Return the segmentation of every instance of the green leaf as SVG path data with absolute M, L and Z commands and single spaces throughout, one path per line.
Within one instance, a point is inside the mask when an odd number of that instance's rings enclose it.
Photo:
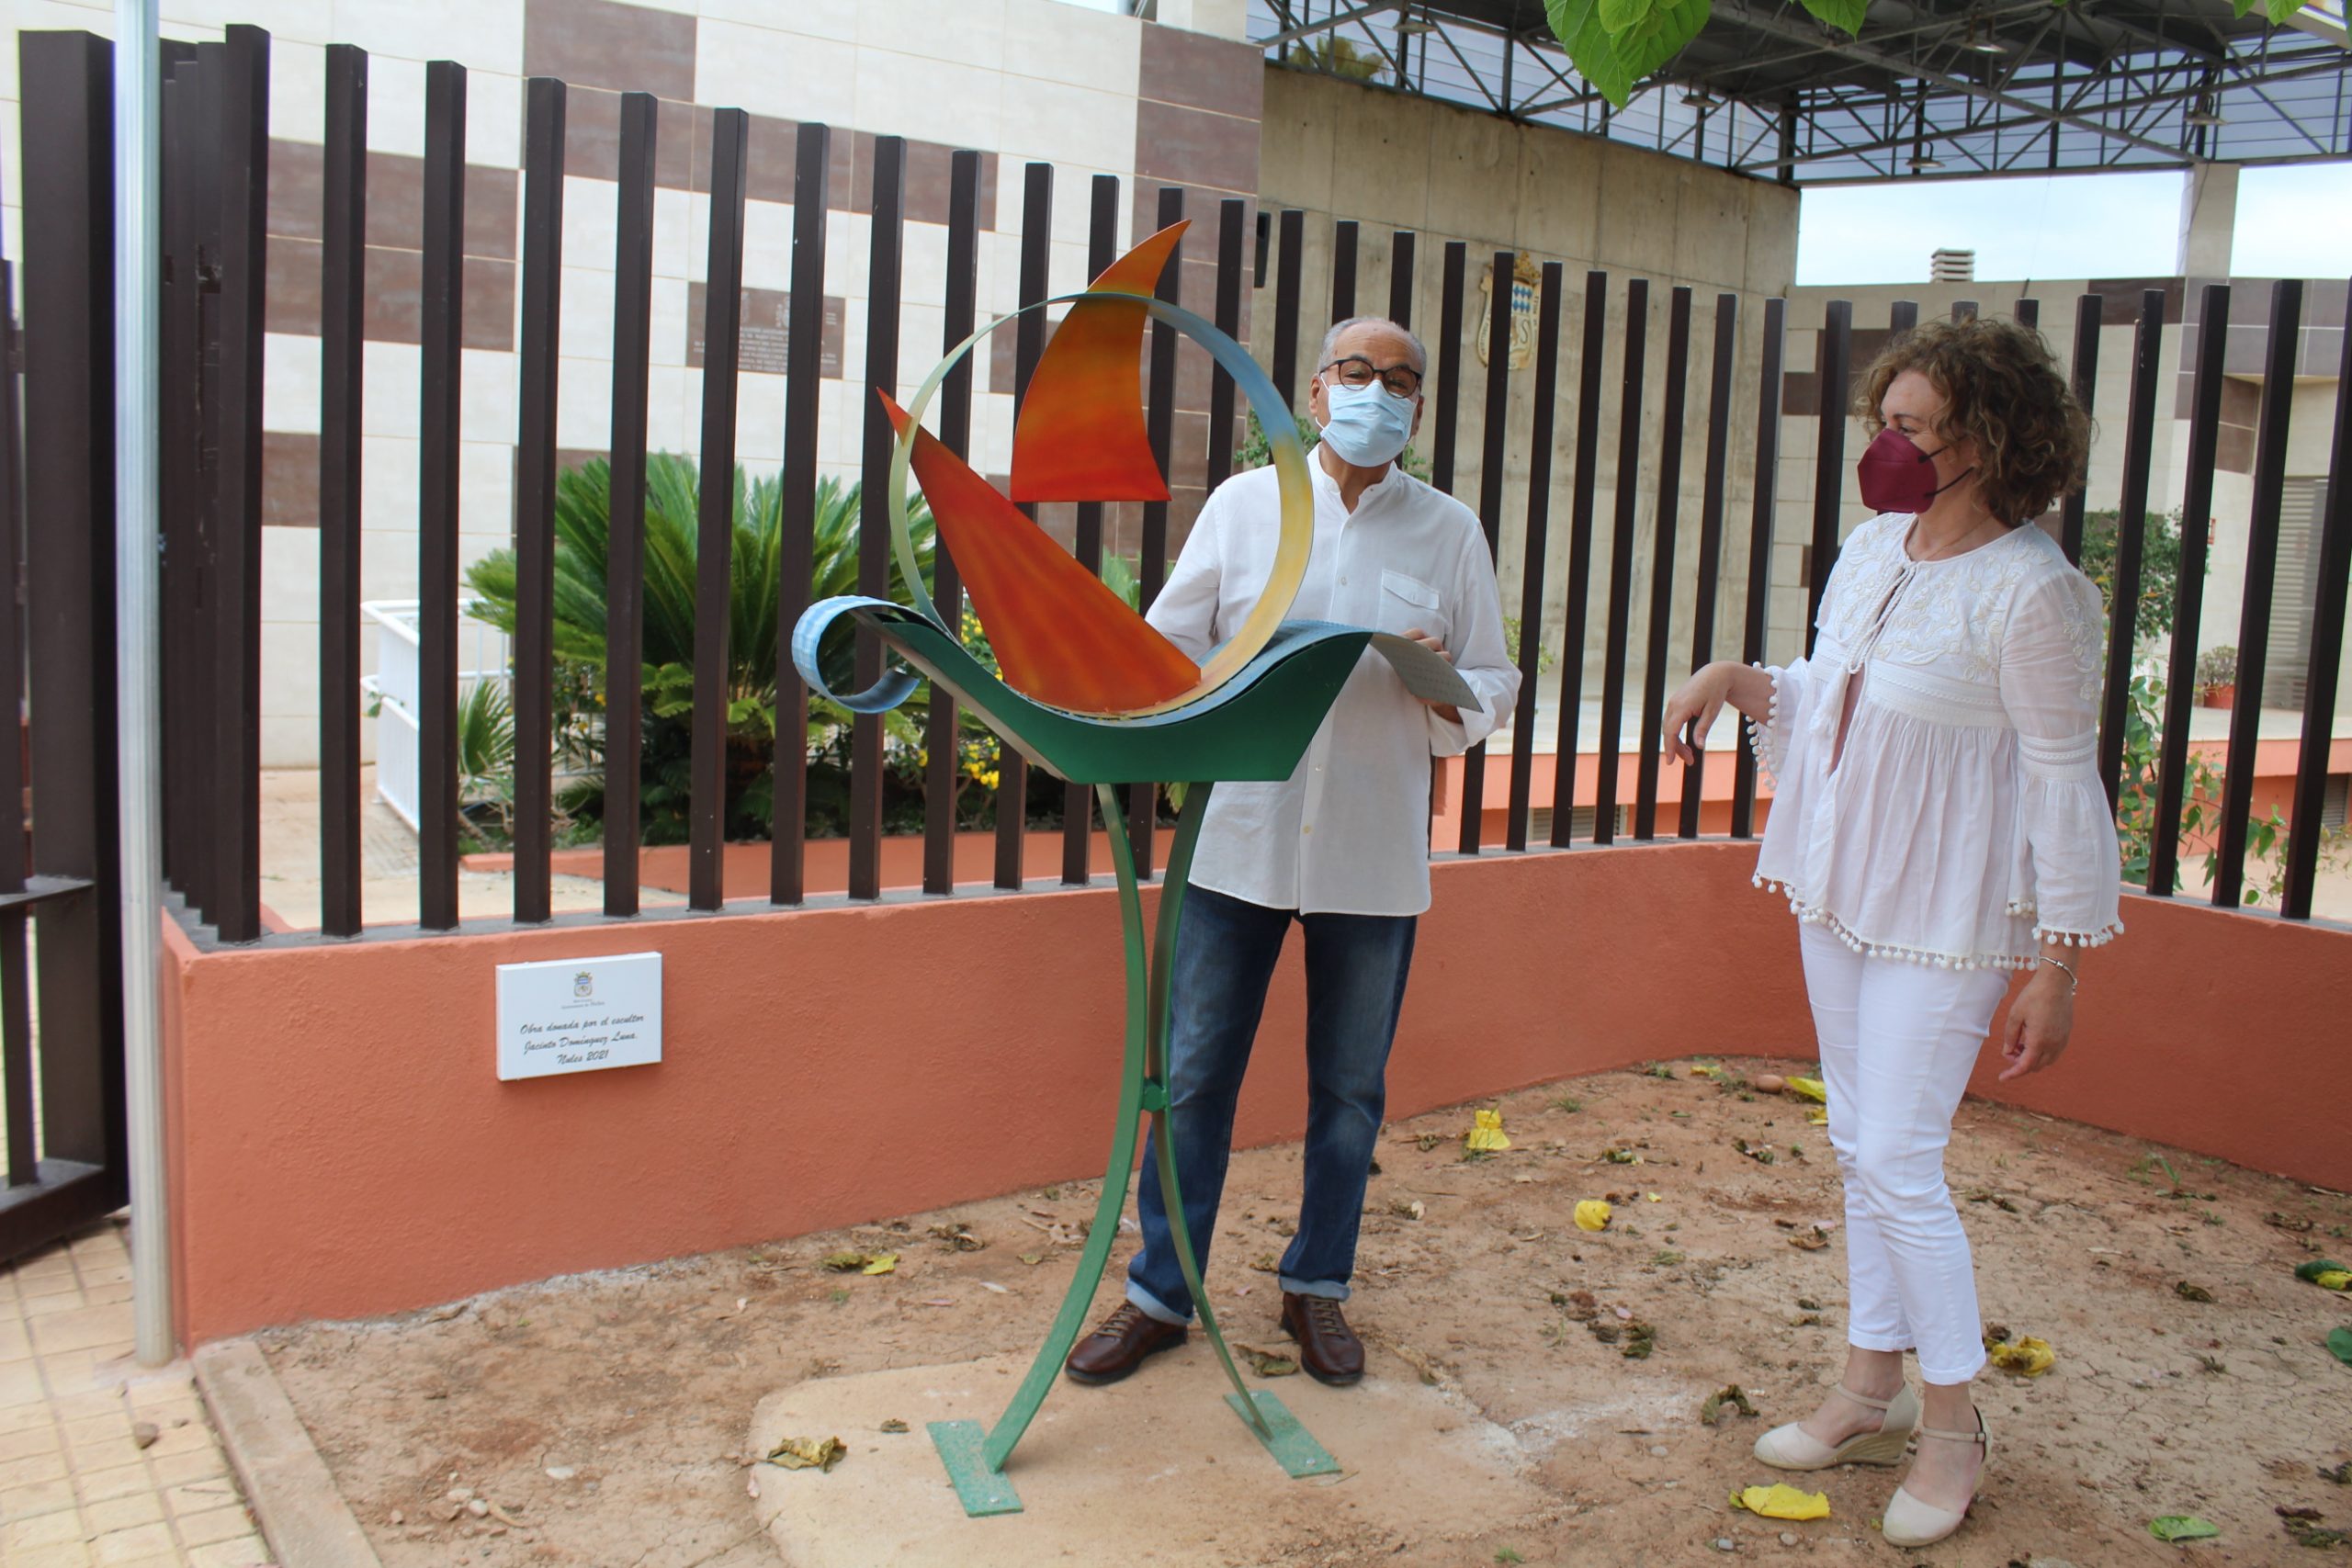
M 2338 1327 L 2330 1331 L 2326 1339 L 2327 1348 L 2341 1361 L 2352 1366 L 2352 1328 Z
M 2160 1540 L 2168 1542 L 2217 1538 L 2221 1533 L 2216 1526 L 2198 1516 L 2163 1516 L 2151 1520 L 2148 1527 L 2151 1534 Z
M 1676 56 L 1703 27 L 1710 13 L 1710 0 L 1655 0 L 1645 15 L 1618 32 L 1612 32 L 1602 20 L 1602 0 L 1546 0 L 1547 18 L 1578 72 L 1615 107 L 1622 108 L 1629 102 L 1635 86 Z
M 2305 0 L 2264 0 L 2264 9 L 2273 26 L 2285 26 L 2305 4 Z
M 1597 10 L 1600 24 L 1611 36 L 1622 35 L 1628 28 L 1645 19 L 1655 7 L 1656 0 L 1598 0 Z
M 1802 0 L 1804 9 L 1818 19 L 1852 36 L 1858 36 L 1869 0 Z

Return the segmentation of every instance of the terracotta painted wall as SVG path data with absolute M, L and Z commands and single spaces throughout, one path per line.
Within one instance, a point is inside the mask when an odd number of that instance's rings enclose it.
M 1107 1147 L 1122 1002 L 1114 893 L 1098 889 L 638 922 L 452 939 L 198 953 L 174 931 L 164 957 L 173 1219 L 182 1338 L 190 1344 L 267 1324 L 390 1312 L 558 1273 L 682 1255 L 919 1210 L 1096 1171 Z M 1748 886 L 1751 847 L 1705 843 L 1451 862 L 1438 866 L 1390 1083 L 1396 1116 L 1573 1074 L 1690 1052 L 1804 1053 L 1811 1038 L 1786 909 Z M 2134 899 L 2126 942 L 2094 956 L 2080 1038 L 2065 1070 L 2017 1101 L 2340 1187 L 2352 1187 L 2342 1096 L 2324 1093 L 2352 1012 L 2352 930 L 2304 927 Z M 657 1066 L 510 1085 L 493 1076 L 494 964 L 657 948 L 665 953 L 666 1061 Z M 1237 1131 L 1248 1145 L 1295 1138 L 1303 1125 L 1302 983 L 1293 942 Z

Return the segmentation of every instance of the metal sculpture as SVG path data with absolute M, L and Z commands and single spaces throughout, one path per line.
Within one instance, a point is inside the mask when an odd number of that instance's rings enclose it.
M 896 670 L 862 693 L 837 694 L 821 679 L 819 652 L 828 631 L 845 618 L 867 628 L 1030 759 L 1069 782 L 1096 787 L 1110 833 L 1120 900 L 1127 983 L 1125 1053 L 1113 1146 L 1091 1231 L 1047 1339 L 997 1423 L 932 1422 L 929 1431 L 969 1516 L 1019 1512 L 1022 1503 L 1003 1471 L 1077 1338 L 1106 1264 L 1129 1189 L 1139 1120 L 1151 1118 L 1175 1247 L 1206 1334 L 1234 1390 L 1226 1399 L 1292 1476 L 1333 1472 L 1338 1464 L 1272 1393 L 1245 1384 L 1216 1321 L 1185 1224 L 1167 1121 L 1166 1043 L 1173 953 L 1193 846 L 1216 782 L 1286 780 L 1368 647 L 1381 654 L 1416 696 L 1476 709 L 1481 702 L 1444 659 L 1408 638 L 1360 627 L 1284 619 L 1306 570 L 1314 529 L 1307 457 L 1283 400 L 1244 348 L 1204 319 L 1151 295 L 1185 225 L 1178 222 L 1137 244 L 1080 291 L 1023 307 L 1069 306 L 1033 378 L 1015 430 L 1011 500 L 921 428 L 923 412 L 952 367 L 1017 310 L 977 331 L 943 359 L 903 410 L 877 387 L 899 434 L 888 492 L 894 545 L 913 604 L 848 595 L 812 604 L 794 629 L 794 661 L 813 691 L 861 714 L 896 707 L 917 689 L 917 674 Z M 1247 396 L 1267 435 L 1280 491 L 1280 536 L 1271 579 L 1243 625 L 1198 666 L 1017 509 L 1015 502 L 1165 500 L 1169 494 L 1145 434 L 1136 367 L 1147 317 L 1199 343 Z M 1141 781 L 1188 785 L 1148 943 L 1135 864 L 1114 786 Z M 933 604 L 915 558 L 905 499 L 912 473 L 993 649 L 1001 675 L 967 649 Z

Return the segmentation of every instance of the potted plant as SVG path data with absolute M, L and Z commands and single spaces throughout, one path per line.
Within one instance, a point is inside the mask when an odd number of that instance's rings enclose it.
M 2202 651 L 2196 661 L 2195 673 L 2200 705 L 2214 708 L 2233 707 L 2237 670 L 2236 649 L 2230 645 L 2222 645 Z

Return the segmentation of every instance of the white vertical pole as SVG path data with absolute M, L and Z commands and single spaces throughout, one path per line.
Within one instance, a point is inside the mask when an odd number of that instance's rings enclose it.
M 158 1007 L 160 921 L 159 527 L 160 84 L 157 0 L 117 0 L 115 41 L 117 636 L 122 962 L 135 1349 L 141 1363 L 153 1366 L 170 1360 L 175 1349 L 172 1326 Z

